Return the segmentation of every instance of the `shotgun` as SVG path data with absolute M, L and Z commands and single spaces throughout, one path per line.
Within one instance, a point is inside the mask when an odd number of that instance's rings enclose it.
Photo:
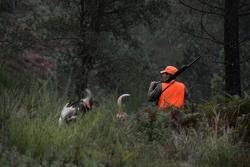
M 172 81 L 173 80 L 187 69 L 190 67 L 197 61 L 202 57 L 200 55 L 199 57 L 194 60 L 194 61 L 187 65 L 183 65 L 174 75 L 172 75 L 165 81 L 164 82 L 168 83 Z M 157 84 L 162 82 L 163 81 L 158 81 Z
M 170 76 L 165 82 L 168 83 L 172 81 L 173 80 L 188 68 L 190 67 L 197 61 L 202 57 L 200 55 L 199 57 L 194 60 L 194 61 L 187 65 L 183 65 L 175 74 Z M 173 82 L 171 83 L 163 90 L 162 90 L 161 94 L 173 84 Z M 158 81 L 157 84 L 162 83 L 162 81 Z

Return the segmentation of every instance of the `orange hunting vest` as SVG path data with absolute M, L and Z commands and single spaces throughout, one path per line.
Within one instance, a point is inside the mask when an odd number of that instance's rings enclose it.
M 182 108 L 184 104 L 184 101 L 185 87 L 183 83 L 176 81 L 172 81 L 169 83 L 162 83 L 162 92 L 170 83 L 171 85 L 163 92 L 162 93 L 159 98 L 157 105 L 159 109 L 165 109 L 169 107 Z

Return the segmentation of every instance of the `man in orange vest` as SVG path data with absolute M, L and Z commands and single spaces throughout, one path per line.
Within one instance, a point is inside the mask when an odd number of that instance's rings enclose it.
M 168 83 L 164 82 L 172 75 L 174 75 L 177 70 L 177 68 L 173 66 L 167 66 L 165 69 L 160 72 L 161 76 L 161 83 L 155 82 L 157 81 L 152 81 L 149 88 L 148 93 L 148 100 L 150 101 L 154 101 L 158 102 L 156 103 L 159 110 L 162 110 L 170 108 L 182 109 L 184 104 L 184 100 L 186 92 L 185 85 L 182 83 L 175 80 L 173 80 Z
M 175 80 L 171 80 L 171 81 L 167 83 L 166 81 L 173 75 L 177 72 L 177 68 L 173 66 L 167 66 L 165 69 L 160 72 L 161 76 L 161 82 L 152 81 L 149 88 L 148 93 L 148 100 L 151 101 L 156 101 L 157 107 L 159 111 L 166 110 L 168 111 L 168 113 L 171 123 L 170 125 L 178 129 L 179 129 L 179 127 L 185 126 L 191 123 L 191 124 L 196 125 L 201 114 L 197 113 L 187 114 L 181 111 L 183 109 L 185 97 L 186 98 L 190 99 L 188 95 L 188 92 L 184 84 Z
M 168 83 L 166 83 L 166 82 L 170 76 L 175 74 L 176 71 L 177 73 L 177 68 L 173 66 L 167 66 L 165 69 L 160 72 L 161 76 L 161 82 L 152 81 L 149 88 L 148 93 L 148 100 L 151 101 L 156 101 L 157 107 L 159 111 L 166 110 L 168 110 L 173 124 L 174 125 L 178 127 L 182 124 L 185 119 L 186 115 L 180 110 L 183 109 L 185 96 L 187 96 L 187 91 L 184 84 L 178 81 L 174 80 L 173 80 Z

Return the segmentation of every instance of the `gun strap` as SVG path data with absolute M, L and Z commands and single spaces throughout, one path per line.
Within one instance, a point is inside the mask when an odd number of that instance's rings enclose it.
M 176 80 L 172 80 L 168 86 L 162 90 L 159 96 L 160 97 L 164 91 L 168 89 L 175 81 Z M 158 104 L 159 97 L 158 100 L 157 99 L 156 104 Z
M 174 84 L 175 80 L 171 81 L 169 85 L 163 90 L 162 91 L 160 95 L 166 90 L 173 84 Z

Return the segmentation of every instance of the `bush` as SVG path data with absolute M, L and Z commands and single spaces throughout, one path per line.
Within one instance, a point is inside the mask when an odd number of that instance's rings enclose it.
M 249 150 L 245 149 L 241 141 L 240 135 L 235 135 L 236 130 L 241 130 L 236 126 L 230 128 L 224 119 L 229 117 L 216 117 L 219 112 L 222 111 L 220 107 L 215 108 L 209 103 L 201 105 L 198 108 L 202 115 L 200 128 L 196 129 L 189 128 L 184 130 L 176 131 L 169 127 L 169 119 L 165 113 L 157 113 L 154 121 L 150 120 L 146 112 L 142 111 L 142 114 L 138 114 L 138 110 L 129 107 L 129 119 L 122 122 L 115 119 L 117 109 L 114 98 L 97 107 L 83 116 L 78 118 L 77 122 L 73 124 L 67 125 L 62 128 L 58 128 L 58 118 L 65 100 L 52 91 L 47 89 L 47 85 L 35 86 L 27 93 L 19 90 L 7 92 L 0 98 L 4 105 L 1 105 L 1 109 L 5 114 L 0 115 L 4 123 L 1 129 L 0 141 L 1 145 L 0 163 L 6 166 L 28 166 L 30 163 L 33 166 L 216 166 L 247 166 L 249 163 L 250 155 Z M 215 117 L 219 120 L 219 124 L 216 125 Z

